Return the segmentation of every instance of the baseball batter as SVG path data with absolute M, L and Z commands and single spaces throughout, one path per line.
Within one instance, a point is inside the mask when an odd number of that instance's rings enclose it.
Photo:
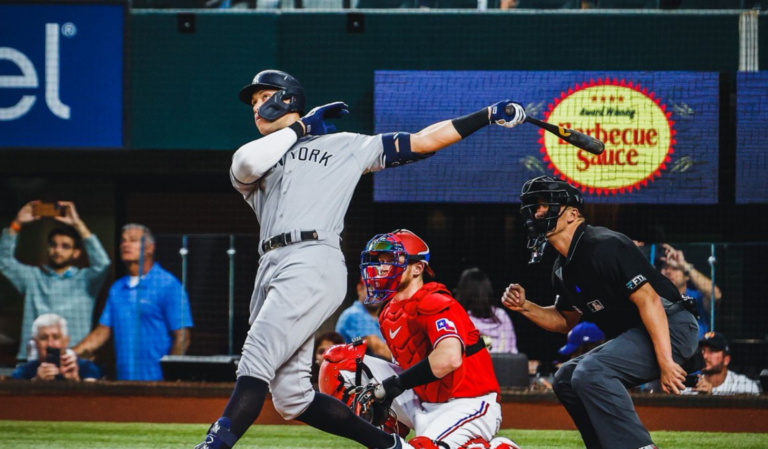
M 501 423 L 501 408 L 499 404 L 499 386 L 495 376 L 489 352 L 464 308 L 452 297 L 444 285 L 434 282 L 425 282 L 425 277 L 431 278 L 435 275 L 429 266 L 429 249 L 426 243 L 410 231 L 398 230 L 391 233 L 379 235 L 368 242 L 361 258 L 361 268 L 371 303 L 386 301 L 379 318 L 382 333 L 397 365 L 373 357 L 363 360 L 373 377 L 363 391 L 356 395 L 358 413 L 371 419 L 372 424 L 386 424 L 391 407 L 400 422 L 414 430 L 417 436 L 408 442 L 415 448 L 432 449 L 484 448 L 505 449 L 519 449 L 511 440 L 494 437 Z M 339 345 L 328 350 L 320 374 L 320 391 L 344 395 L 348 389 L 338 387 L 340 380 L 336 372 L 349 371 L 348 360 L 362 359 L 363 353 L 356 345 Z M 351 371 L 356 371 L 356 360 Z
M 267 70 L 257 74 L 251 84 L 241 90 L 239 100 L 251 105 L 256 126 L 263 137 L 243 145 L 234 153 L 230 174 L 233 185 L 253 209 L 261 226 L 260 263 L 250 307 L 250 328 L 243 349 L 235 389 L 221 417 L 211 426 L 204 442 L 197 449 L 231 448 L 259 415 L 269 388 L 276 410 L 286 419 L 296 419 L 324 431 L 354 440 L 367 447 L 380 449 L 410 447 L 399 438 L 383 432 L 357 416 L 339 400 L 313 391 L 310 380 L 314 332 L 341 304 L 345 296 L 347 275 L 340 242 L 344 216 L 357 183 L 363 174 L 424 159 L 492 123 L 510 128 L 525 121 L 525 111 L 518 103 L 505 100 L 466 116 L 434 124 L 415 134 L 399 132 L 371 136 L 347 133 L 332 134 L 336 127 L 326 121 L 348 114 L 347 104 L 337 102 L 318 107 L 303 116 L 306 104 L 304 89 L 294 77 L 281 71 Z M 514 115 L 507 115 L 504 110 L 511 103 Z

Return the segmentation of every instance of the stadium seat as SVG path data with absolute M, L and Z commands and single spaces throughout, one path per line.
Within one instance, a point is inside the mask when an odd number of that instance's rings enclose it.
M 659 9 L 659 0 L 597 0 L 596 4 L 596 8 L 601 9 Z
M 743 0 L 681 0 L 680 5 L 678 9 L 693 9 L 698 10 L 705 9 L 741 9 L 743 6 Z
M 450 9 L 477 9 L 478 4 L 477 0 L 437 0 L 435 3 L 435 8 Z
M 491 357 L 494 370 L 498 382 L 501 387 L 528 387 L 530 383 L 528 369 L 528 358 L 526 354 L 495 353 L 491 353 Z
M 519 0 L 516 9 L 579 9 L 580 0 Z
M 388 9 L 411 8 L 415 8 L 415 1 L 411 0 L 358 0 L 356 8 L 361 9 Z

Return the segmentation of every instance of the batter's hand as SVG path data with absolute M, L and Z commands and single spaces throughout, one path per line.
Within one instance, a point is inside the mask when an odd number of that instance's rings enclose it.
M 501 301 L 504 306 L 511 310 L 519 312 L 524 311 L 524 306 L 527 301 L 524 288 L 518 284 L 510 284 L 507 288 L 502 296 Z
M 305 129 L 305 135 L 312 135 L 319 136 L 337 131 L 335 125 L 325 123 L 325 120 L 340 118 L 349 113 L 348 106 L 342 102 L 336 102 L 317 107 L 313 109 L 306 115 L 300 119 Z
M 661 373 L 660 382 L 662 389 L 665 393 L 679 395 L 685 388 L 684 384 L 686 373 L 681 366 L 673 361 L 660 364 Z
M 526 118 L 526 113 L 524 107 L 519 103 L 508 99 L 490 106 L 489 109 L 490 114 L 489 118 L 492 123 L 508 128 L 512 128 L 524 122 Z M 511 105 L 514 112 L 511 116 L 506 113 L 507 106 Z

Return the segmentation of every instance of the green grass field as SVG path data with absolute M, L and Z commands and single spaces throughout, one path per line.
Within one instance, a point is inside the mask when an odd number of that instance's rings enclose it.
M 206 425 L 172 424 L 101 423 L 16 421 L 0 421 L 0 448 L 49 449 L 65 448 L 78 449 L 168 449 L 172 448 L 190 449 L 201 440 L 207 429 Z M 305 426 L 253 426 L 235 449 L 272 449 L 360 449 L 357 445 L 346 440 L 328 435 Z M 661 449 L 768 449 L 768 434 L 684 432 L 654 432 L 653 436 L 656 443 Z M 512 438 L 525 449 L 569 449 L 584 448 L 576 431 L 503 430 L 500 435 Z

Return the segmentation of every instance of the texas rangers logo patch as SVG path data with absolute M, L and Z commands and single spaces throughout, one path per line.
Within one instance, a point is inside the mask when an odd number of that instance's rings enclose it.
M 454 323 L 450 320 L 446 318 L 443 318 L 436 321 L 436 327 L 437 331 L 441 331 L 456 332 L 456 328 Z

